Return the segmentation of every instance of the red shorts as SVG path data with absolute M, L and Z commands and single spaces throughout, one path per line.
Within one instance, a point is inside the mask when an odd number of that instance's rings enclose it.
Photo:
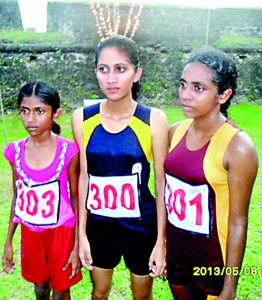
M 41 232 L 37 232 L 31 231 L 26 225 L 21 225 L 21 260 L 22 276 L 27 280 L 35 284 L 43 283 L 50 278 L 52 289 L 58 291 L 63 291 L 68 289 L 82 279 L 82 275 L 80 271 L 77 275 L 70 279 L 69 278 L 72 272 L 72 268 L 71 263 L 65 271 L 63 268 L 66 264 L 74 245 L 74 239 L 75 229 L 61 226 L 53 229 L 48 229 Z

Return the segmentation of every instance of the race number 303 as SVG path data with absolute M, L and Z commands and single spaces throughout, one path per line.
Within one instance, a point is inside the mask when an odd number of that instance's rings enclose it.
M 36 185 L 30 187 L 26 185 L 23 181 L 19 180 L 16 182 L 17 188 L 17 194 L 15 206 L 15 215 L 24 221 L 31 224 L 40 226 L 43 225 L 52 225 L 58 222 L 59 209 L 60 199 L 60 192 L 59 181 L 55 181 L 42 184 Z

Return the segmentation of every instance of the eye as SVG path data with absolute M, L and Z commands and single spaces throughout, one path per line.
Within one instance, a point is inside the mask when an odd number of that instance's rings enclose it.
M 180 88 L 185 88 L 187 85 L 185 81 L 180 81 Z
M 37 111 L 37 115 L 38 113 L 40 115 L 45 113 L 45 111 L 41 108 L 40 107 Z
M 29 109 L 22 107 L 19 109 L 19 114 L 25 114 L 29 113 Z
M 121 73 L 125 72 L 126 68 L 127 67 L 122 66 L 118 66 L 117 69 L 118 72 Z
M 195 88 L 197 92 L 203 92 L 204 90 L 205 89 L 201 86 L 203 85 L 196 85 Z
M 103 73 L 109 72 L 108 71 L 108 67 L 104 66 L 99 66 L 98 70 Z

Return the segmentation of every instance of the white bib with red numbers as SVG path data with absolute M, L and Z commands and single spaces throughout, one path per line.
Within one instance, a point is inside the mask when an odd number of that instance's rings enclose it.
M 107 176 L 105 177 L 89 175 L 89 187 L 87 201 L 86 205 L 87 209 L 93 213 L 98 215 L 117 218 L 124 217 L 140 217 L 139 199 L 138 186 L 138 177 L 137 173 L 132 175 L 120 176 Z
M 57 223 L 59 215 L 60 193 L 59 181 L 54 181 L 41 184 L 35 185 L 29 187 L 21 180 L 17 180 L 16 184 L 17 186 L 17 193 L 15 207 L 15 215 L 24 221 L 31 224 L 40 226 L 47 225 L 53 225 Z
M 168 215 L 168 219 L 170 223 L 179 228 L 193 232 L 203 234 L 209 235 L 210 231 L 210 222 L 209 199 L 209 192 L 207 184 L 193 185 L 184 182 L 180 180 L 175 177 L 166 174 L 165 201 L 166 206 Z

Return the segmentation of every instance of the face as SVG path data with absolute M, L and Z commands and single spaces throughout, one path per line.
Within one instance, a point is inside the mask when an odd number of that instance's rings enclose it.
M 50 132 L 53 122 L 57 120 L 59 113 L 60 112 L 52 113 L 52 107 L 42 101 L 36 96 L 33 95 L 29 97 L 24 97 L 21 103 L 19 111 L 21 120 L 25 128 L 31 136 L 36 136 L 40 135 L 45 132 Z
M 130 99 L 132 98 L 131 90 L 134 82 L 137 82 L 140 78 L 142 74 L 142 69 L 135 70 L 135 69 L 128 57 L 123 51 L 121 51 L 116 47 L 110 47 L 102 50 L 98 59 L 96 71 L 98 82 L 102 91 L 107 98 L 111 100 Z
M 182 76 L 180 80 L 179 97 L 180 102 L 185 116 L 192 118 L 196 118 L 204 116 L 208 114 L 212 114 L 213 110 L 220 110 L 220 96 L 218 95 L 217 88 L 212 79 L 213 77 L 212 70 L 205 65 L 198 62 L 194 62 L 186 65 L 183 71 Z

